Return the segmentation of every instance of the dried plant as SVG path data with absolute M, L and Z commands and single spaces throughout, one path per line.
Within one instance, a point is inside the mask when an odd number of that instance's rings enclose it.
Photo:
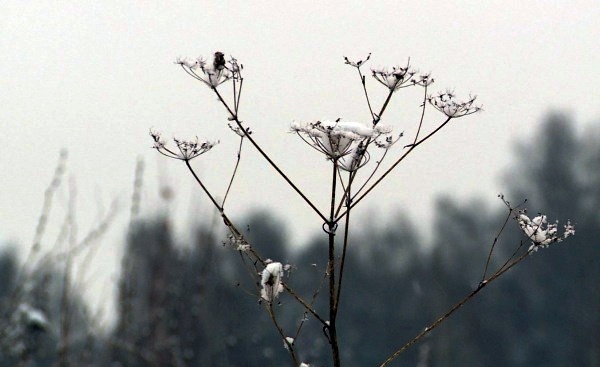
M 434 82 L 432 75 L 419 73 L 408 61 L 406 65 L 389 68 L 372 69 L 369 74 L 388 91 L 378 109 L 367 87 L 367 77 L 362 71 L 370 58 L 370 54 L 363 60 L 354 61 L 344 57 L 345 63 L 357 72 L 371 120 L 367 123 L 353 121 L 318 119 L 310 121 L 293 122 L 290 127 L 308 146 L 324 156 L 330 163 L 330 171 L 323 173 L 331 177 L 329 192 L 329 206 L 324 209 L 317 206 L 306 193 L 292 181 L 253 136 L 251 128 L 239 115 L 243 83 L 243 66 L 232 56 L 227 61 L 223 52 L 215 52 L 211 63 L 200 57 L 196 59 L 178 58 L 176 62 L 185 72 L 211 90 L 225 109 L 227 125 L 240 139 L 235 166 L 230 179 L 222 185 L 224 192 L 220 201 L 214 190 L 208 188 L 191 165 L 191 161 L 212 149 L 217 142 L 173 139 L 173 148 L 155 130 L 150 133 L 156 150 L 166 156 L 183 162 L 197 183 L 218 211 L 229 231 L 229 245 L 239 253 L 243 264 L 255 281 L 257 298 L 264 306 L 289 355 L 292 366 L 310 366 L 310 361 L 300 360 L 295 341 L 302 337 L 302 325 L 310 316 L 320 323 L 331 351 L 332 366 L 338 367 L 342 365 L 338 335 L 338 320 L 347 254 L 350 249 L 350 221 L 353 210 L 419 146 L 428 141 L 455 120 L 482 111 L 473 95 L 461 101 L 449 90 L 435 94 L 429 93 L 429 88 Z M 312 296 L 300 295 L 293 290 L 289 271 L 292 267 L 259 254 L 229 217 L 225 209 L 226 200 L 237 174 L 241 155 L 246 140 L 252 145 L 273 169 L 307 205 L 322 222 L 322 228 L 328 241 L 328 253 L 321 283 L 316 285 Z M 436 328 L 483 289 L 540 248 L 560 241 L 574 234 L 574 228 L 569 221 L 560 235 L 557 224 L 549 224 L 542 214 L 530 220 L 521 205 L 514 207 L 500 195 L 507 208 L 506 218 L 491 243 L 484 270 L 477 287 L 412 339 L 397 347 L 396 351 L 387 357 L 382 356 L 380 367 L 387 366 L 401 354 Z M 404 89 L 409 87 L 422 89 L 422 99 L 416 102 L 422 111 L 416 119 L 416 133 L 405 145 L 396 144 L 403 137 L 403 133 L 394 133 L 393 126 L 381 123 L 392 99 Z M 500 267 L 491 270 L 492 259 L 497 241 L 513 217 L 531 243 L 529 247 L 518 244 L 511 256 L 503 260 Z M 286 292 L 304 308 L 303 320 L 295 330 L 285 330 L 279 322 L 274 306 L 282 292 Z M 424 126 L 424 117 L 429 106 L 441 113 L 441 119 L 427 132 Z M 328 290 L 328 306 L 326 310 L 318 310 L 314 307 L 315 299 L 324 285 Z M 226 98 L 226 84 L 230 84 L 231 94 Z

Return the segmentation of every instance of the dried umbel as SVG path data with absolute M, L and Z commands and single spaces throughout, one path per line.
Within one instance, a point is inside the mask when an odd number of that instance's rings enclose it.
M 544 248 L 554 243 L 561 242 L 565 239 L 575 234 L 575 228 L 569 220 L 564 226 L 564 230 L 562 236 L 558 231 L 558 221 L 551 224 L 548 223 L 546 215 L 539 215 L 533 218 L 529 218 L 524 210 L 519 212 L 518 216 L 516 218 L 520 227 L 526 236 L 530 239 L 532 244 L 529 249 L 531 251 L 536 251 L 540 248 Z
M 179 160 L 188 161 L 197 157 L 205 153 L 214 147 L 218 142 L 209 141 L 199 142 L 197 137 L 193 140 L 182 140 L 174 138 L 173 140 L 178 150 L 178 151 L 168 148 L 160 133 L 151 129 L 150 134 L 154 142 L 153 148 L 165 156 Z
M 240 79 L 241 66 L 238 64 L 236 59 L 232 57 L 229 61 L 226 61 L 223 53 L 218 51 L 214 53 L 212 64 L 208 64 L 202 56 L 195 59 L 178 57 L 175 62 L 175 63 L 179 65 L 190 75 L 196 79 L 204 83 L 211 88 L 215 88 L 220 85 L 231 79 Z
M 427 99 L 430 104 L 439 111 L 443 113 L 450 118 L 457 118 L 481 111 L 482 110 L 481 106 L 475 105 L 476 96 L 470 96 L 468 100 L 464 101 L 456 101 L 454 93 L 448 91 L 444 92 L 440 92 L 436 95 L 430 95 Z
M 385 144 L 392 141 L 390 134 L 392 128 L 382 125 L 377 125 L 372 128 L 357 122 L 343 121 L 336 121 L 322 120 L 324 121 L 304 122 L 294 122 L 291 127 L 292 131 L 297 133 L 307 144 L 324 154 L 331 160 L 337 162 L 338 166 L 343 169 L 349 171 L 353 171 L 363 166 L 367 163 L 369 156 L 366 148 L 368 144 L 373 143 L 377 146 L 386 147 L 392 144 Z M 382 142 L 378 142 L 378 138 L 385 136 Z

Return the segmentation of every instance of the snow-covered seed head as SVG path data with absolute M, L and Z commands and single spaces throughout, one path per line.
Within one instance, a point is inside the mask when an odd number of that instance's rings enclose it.
M 564 226 L 564 231 L 561 236 L 558 232 L 558 220 L 554 223 L 548 223 L 546 215 L 539 215 L 533 218 L 528 217 L 525 210 L 521 210 L 516 218 L 516 219 L 521 229 L 524 233 L 531 241 L 532 244 L 529 249 L 531 251 L 536 251 L 540 248 L 544 248 L 553 243 L 561 242 L 565 239 L 575 234 L 575 229 L 569 220 Z
M 174 141 L 178 151 L 174 149 L 169 148 L 159 132 L 150 129 L 150 135 L 152 138 L 154 143 L 152 147 L 165 156 L 179 160 L 188 161 L 197 157 L 207 152 L 219 142 L 217 141 L 210 141 L 200 142 L 197 137 L 192 140 L 182 140 L 175 138 L 172 140 Z
M 366 151 L 367 141 L 373 141 L 383 135 L 391 133 L 391 127 L 378 125 L 373 128 L 369 127 L 357 122 L 343 121 L 318 120 L 313 122 L 293 122 L 291 126 L 291 130 L 296 133 L 309 145 L 325 155 L 331 160 L 337 162 L 340 168 L 350 171 L 356 170 L 368 162 L 368 154 Z
M 481 111 L 482 110 L 481 106 L 475 104 L 477 96 L 470 96 L 468 100 L 464 101 L 456 101 L 454 93 L 450 91 L 446 91 L 444 92 L 440 92 L 436 95 L 429 95 L 427 99 L 430 104 L 439 111 L 443 113 L 450 118 L 457 118 Z
M 283 272 L 283 265 L 279 262 L 270 262 L 265 268 L 262 272 L 261 281 L 261 298 L 268 302 L 272 302 L 284 289 L 282 282 Z
M 214 88 L 233 78 L 237 80 L 241 78 L 239 74 L 241 68 L 236 59 L 232 57 L 229 61 L 226 61 L 224 53 L 218 51 L 214 53 L 213 61 L 209 66 L 203 57 L 199 57 L 194 59 L 178 57 L 175 62 L 177 64 L 181 66 L 188 74 L 212 88 Z M 231 66 L 227 66 L 228 62 Z
M 383 85 L 392 91 L 396 91 L 399 89 L 410 86 L 415 85 L 416 81 L 413 79 L 417 71 L 411 68 L 410 61 L 403 67 L 398 66 L 394 67 L 390 70 L 387 68 L 372 69 L 372 76 Z

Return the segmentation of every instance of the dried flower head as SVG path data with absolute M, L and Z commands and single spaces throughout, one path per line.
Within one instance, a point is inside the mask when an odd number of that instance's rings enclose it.
M 412 84 L 421 86 L 426 87 L 434 83 L 434 78 L 430 76 L 432 75 L 429 73 L 425 74 L 422 74 L 417 77 L 419 78 L 413 78 L 412 80 Z
M 358 68 L 359 68 L 363 65 L 370 59 L 371 55 L 371 53 L 369 53 L 367 57 L 363 60 L 353 61 L 348 58 L 349 57 L 344 56 L 344 58 L 345 64 Z
M 527 237 L 531 240 L 532 244 L 529 249 L 529 251 L 536 251 L 540 248 L 548 247 L 550 244 L 560 242 L 569 237 L 575 234 L 575 230 L 574 225 L 573 226 L 569 220 L 564 226 L 564 231 L 561 236 L 558 232 L 558 221 L 551 224 L 548 223 L 546 215 L 539 215 L 531 219 L 526 215 L 526 210 L 521 210 L 516 218 L 520 227 Z
M 167 147 L 165 142 L 162 138 L 160 133 L 150 129 L 150 134 L 154 142 L 153 148 L 165 156 L 185 161 L 188 161 L 201 155 L 208 151 L 218 143 L 209 141 L 203 142 L 199 142 L 197 137 L 193 140 L 181 140 L 174 138 L 173 140 L 177 147 L 178 151 L 176 151 Z
M 325 121 L 306 122 L 300 123 L 296 122 L 292 123 L 291 130 L 295 132 L 309 145 L 325 155 L 331 160 L 337 162 L 338 166 L 347 171 L 353 171 L 365 165 L 369 160 L 369 155 L 367 151 L 368 143 L 377 141 L 379 137 L 387 135 L 391 133 L 391 127 L 383 125 L 377 125 L 372 128 L 357 122 L 341 121 Z
M 481 106 L 475 105 L 476 96 L 470 96 L 467 101 L 456 101 L 454 93 L 450 91 L 440 92 L 436 96 L 430 95 L 427 99 L 430 104 L 450 118 L 456 118 L 468 115 L 482 110 Z
M 394 67 L 390 70 L 386 68 L 372 69 L 372 76 L 378 81 L 392 91 L 396 91 L 399 89 L 417 84 L 413 77 L 418 72 L 410 67 L 410 62 L 408 62 L 406 66 L 402 67 L 398 66 Z
M 233 78 L 236 79 L 242 79 L 240 74 L 241 68 L 236 59 L 232 57 L 229 61 L 226 61 L 223 53 L 218 51 L 214 53 L 213 61 L 209 66 L 203 57 L 199 57 L 195 59 L 177 57 L 175 63 L 179 65 L 190 75 L 196 79 L 204 83 L 209 87 L 214 88 Z
M 261 291 L 261 298 L 271 303 L 283 290 L 282 278 L 283 276 L 283 265 L 279 262 L 270 262 L 265 268 L 262 272 L 261 283 L 262 288 Z

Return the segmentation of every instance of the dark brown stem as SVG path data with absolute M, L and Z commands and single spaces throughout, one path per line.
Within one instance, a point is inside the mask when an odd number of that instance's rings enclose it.
M 225 203 L 232 185 L 241 159 L 241 154 L 244 137 L 241 137 L 240 140 L 239 148 L 238 149 L 236 163 L 231 177 L 222 202 L 221 207 L 225 208 L 224 207 Z
M 337 288 L 336 303 L 335 301 L 336 309 L 336 316 L 338 311 L 341 294 L 342 287 L 342 283 L 344 271 L 345 260 L 348 242 L 349 236 L 349 228 L 350 210 L 347 210 L 345 216 L 344 231 L 344 235 L 342 253 L 340 265 L 339 275 Z M 347 198 L 346 200 L 348 208 L 351 202 L 350 197 L 351 199 L 351 182 L 352 178 L 349 178 L 349 184 L 347 190 Z
M 359 67 L 357 67 L 357 70 L 359 74 L 360 80 L 361 78 L 361 83 L 363 87 L 364 94 L 367 102 L 370 113 L 373 120 L 375 119 L 375 116 L 373 110 L 371 106 L 370 100 L 366 87 L 366 82 L 365 77 L 362 73 Z
M 279 324 L 276 318 L 273 308 L 272 302 L 268 302 L 266 306 L 269 315 L 274 325 L 282 339 L 284 343 L 287 347 L 287 349 L 293 362 L 293 366 L 299 366 L 299 362 L 296 355 L 293 345 L 288 341 L 284 332 L 282 328 Z
M 296 192 L 315 212 L 325 223 L 327 219 L 299 188 L 295 185 L 270 157 L 264 151 L 256 142 L 246 130 L 243 126 L 237 115 L 229 106 L 215 87 L 212 87 L 213 90 L 222 104 L 223 104 L 229 113 L 230 114 L 230 118 L 234 120 L 238 126 L 244 133 L 245 135 L 252 144 L 263 157 L 272 167 Z
M 337 336 L 336 317 L 336 305 L 335 260 L 335 230 L 337 225 L 334 221 L 336 201 L 337 164 L 337 159 L 334 159 L 332 163 L 332 186 L 331 193 L 330 216 L 330 220 L 326 223 L 328 227 L 329 251 L 328 257 L 329 259 L 328 265 L 329 285 L 329 318 L 328 333 L 329 341 L 331 346 L 333 363 L 334 367 L 340 367 L 341 365 Z
M 388 357 L 379 367 L 384 367 L 388 365 L 396 358 L 429 333 L 440 325 L 454 313 L 468 302 L 486 286 L 497 279 L 513 267 L 519 263 L 532 253 L 531 251 L 527 251 L 518 258 L 505 267 L 502 267 L 497 271 L 490 278 L 479 283 L 478 287 L 457 303 L 445 313 L 437 319 L 420 333 Z
M 416 143 L 421 130 L 426 108 L 427 102 L 427 86 L 425 86 L 424 89 L 424 99 L 423 99 L 421 115 L 417 132 L 414 139 L 412 144 L 414 145 Z
M 376 115 L 373 121 L 373 126 L 376 126 L 377 124 L 381 119 L 381 117 L 385 111 L 389 103 L 394 92 L 394 91 L 395 90 L 391 89 L 380 111 L 378 115 Z
M 414 144 L 410 145 L 409 149 L 387 170 L 362 194 L 355 200 L 347 210 L 354 207 L 371 191 L 389 174 L 394 170 L 396 166 L 404 160 L 414 149 L 427 140 L 435 134 L 445 126 L 452 118 L 448 117 L 443 123 L 430 133 L 424 137 Z M 335 221 L 339 221 L 345 215 L 345 211 L 337 217 Z

